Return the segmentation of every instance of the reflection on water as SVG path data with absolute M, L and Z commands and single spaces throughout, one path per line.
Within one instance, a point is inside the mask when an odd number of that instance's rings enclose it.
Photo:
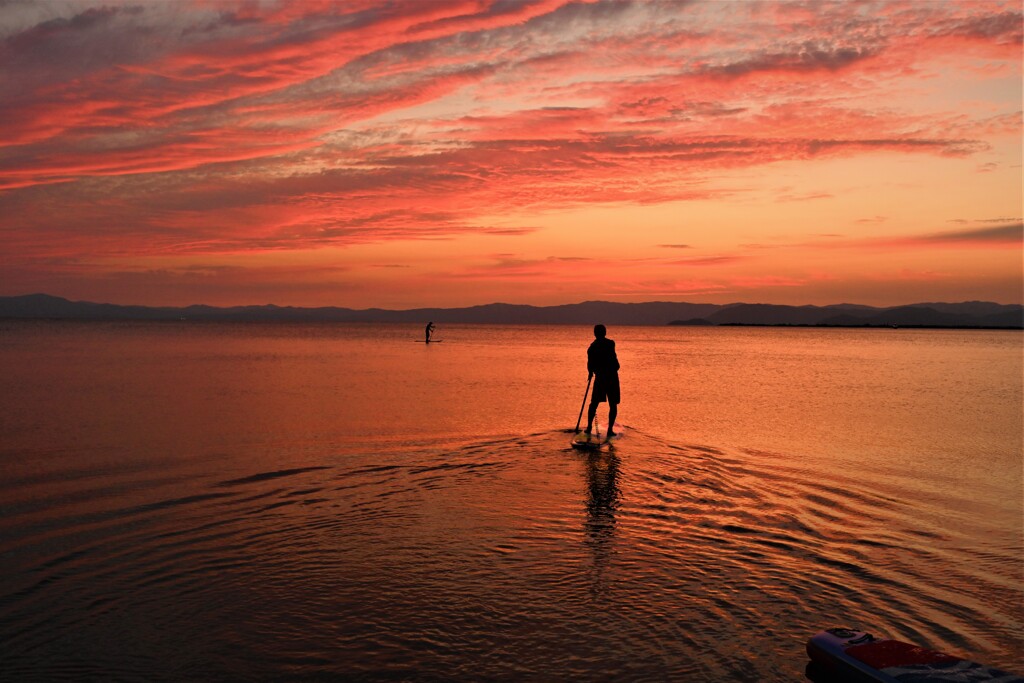
M 591 578 L 592 596 L 596 601 L 602 599 L 606 593 L 604 584 L 605 578 L 605 569 L 614 550 L 614 541 L 616 521 L 615 513 L 619 503 L 619 492 L 617 484 L 618 466 L 618 459 L 614 451 L 585 452 L 587 487 L 586 514 L 584 526 L 585 540 L 593 555 L 593 574 Z
M 623 329 L 616 334 L 628 397 L 621 420 L 632 429 L 611 451 L 580 454 L 567 446 L 585 377 L 586 328 L 446 328 L 444 345 L 413 344 L 423 331 L 390 326 L 0 324 L 0 680 L 142 680 L 555 678 L 723 681 L 801 680 L 805 639 L 823 627 L 846 624 L 1019 671 L 1021 658 L 1021 336 L 1016 333 L 899 334 L 893 331 Z

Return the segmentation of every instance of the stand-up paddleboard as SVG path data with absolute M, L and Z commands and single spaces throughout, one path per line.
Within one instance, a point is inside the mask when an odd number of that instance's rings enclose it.
M 578 431 L 573 437 L 569 444 L 574 448 L 580 450 L 597 450 L 603 447 L 612 447 L 621 439 L 623 435 L 622 431 L 617 431 L 610 439 L 605 435 L 596 433 L 588 434 L 582 431 Z
M 901 641 L 876 638 L 869 633 L 843 628 L 832 628 L 820 632 L 809 639 L 806 645 L 807 654 L 815 665 L 819 667 L 833 680 L 872 683 L 932 683 L 975 682 L 1024 683 L 1024 678 L 973 662 Z
M 440 343 L 444 341 L 443 339 L 438 339 L 436 340 L 432 339 L 428 341 L 424 340 L 413 340 L 419 343 L 428 343 L 426 344 L 435 343 Z

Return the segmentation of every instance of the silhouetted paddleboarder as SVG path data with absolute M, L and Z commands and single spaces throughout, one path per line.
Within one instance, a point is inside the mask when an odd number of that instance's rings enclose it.
M 435 327 L 432 321 L 426 325 L 425 332 L 425 343 L 430 343 L 431 334 Z
M 588 413 L 588 422 L 585 432 L 590 435 L 599 403 L 607 401 L 609 406 L 607 437 L 615 436 L 614 427 L 620 395 L 618 372 L 620 366 L 616 354 L 614 341 L 606 337 L 605 325 L 599 324 L 594 327 L 595 340 L 590 344 L 587 352 L 588 382 L 594 377 L 594 386 Z

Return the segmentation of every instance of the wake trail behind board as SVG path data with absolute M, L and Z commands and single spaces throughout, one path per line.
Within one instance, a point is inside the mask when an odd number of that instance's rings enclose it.
M 604 434 L 595 433 L 589 434 L 582 431 L 576 432 L 569 444 L 575 449 L 580 450 L 598 450 L 602 448 L 612 448 L 623 437 L 623 433 L 620 428 L 610 439 Z

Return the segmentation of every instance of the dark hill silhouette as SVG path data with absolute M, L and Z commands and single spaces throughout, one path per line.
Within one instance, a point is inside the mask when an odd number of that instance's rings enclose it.
M 979 320 L 982 326 L 997 327 L 1001 327 L 1024 328 L 1024 313 L 1019 309 L 1017 310 L 1009 310 L 980 317 Z
M 427 308 L 404 310 L 390 310 L 375 308 L 360 310 L 336 307 L 304 308 L 269 305 L 220 308 L 202 305 L 194 305 L 180 308 L 127 306 L 78 302 L 42 294 L 12 297 L 0 297 L 0 317 L 17 318 L 175 320 L 276 321 L 379 322 L 419 322 L 427 320 L 443 323 L 546 324 L 594 324 L 593 320 L 605 320 L 607 324 L 628 325 L 663 325 L 677 317 L 697 317 L 707 315 L 723 307 L 718 305 L 677 302 L 619 303 L 594 301 L 547 307 L 498 303 L 462 308 Z
M 714 326 L 714 323 L 704 318 L 694 318 L 692 319 L 677 321 L 673 321 L 669 323 L 669 325 L 680 326 Z
M 674 302 L 621 303 L 595 301 L 544 307 L 498 303 L 462 308 L 425 308 L 405 310 L 367 309 L 359 310 L 337 307 L 300 308 L 270 305 L 226 307 L 195 305 L 183 307 L 148 307 L 72 301 L 44 294 L 0 298 L 0 318 L 111 320 L 169 320 L 374 322 L 419 323 L 429 319 L 437 323 L 532 324 L 594 324 L 596 320 L 609 325 L 663 325 L 667 324 L 883 326 L 1024 327 L 1024 307 L 990 302 L 938 303 L 882 308 L 850 304 L 823 306 L 794 306 L 740 303 L 727 305 Z
M 914 304 L 917 306 L 930 308 L 943 313 L 963 314 L 977 316 L 984 316 L 1018 312 L 1022 309 L 1020 306 L 1001 304 L 991 302 L 977 301 L 969 301 L 960 303 L 924 303 Z
M 947 304 L 942 306 L 943 310 L 938 310 L 931 305 L 904 306 L 885 310 L 871 316 L 842 315 L 824 319 L 819 324 L 829 326 L 893 326 L 946 327 L 1024 327 L 1024 313 L 1019 307 L 990 314 L 957 313 L 956 310 L 986 310 L 984 307 L 978 308 L 969 305 L 976 302 L 970 302 L 962 308 L 958 309 L 953 305 Z
M 707 318 L 715 324 L 776 325 L 817 325 L 825 318 L 848 312 L 866 312 L 877 313 L 880 309 L 865 307 L 847 307 L 843 305 L 821 307 L 813 306 L 793 306 L 762 304 L 738 304 L 716 312 Z
M 893 325 L 914 326 L 945 326 L 952 327 L 978 325 L 978 320 L 976 316 L 938 311 L 933 308 L 924 306 L 906 306 L 885 310 L 870 316 L 842 315 L 822 320 L 820 324 L 825 325 L 868 325 L 889 326 Z

